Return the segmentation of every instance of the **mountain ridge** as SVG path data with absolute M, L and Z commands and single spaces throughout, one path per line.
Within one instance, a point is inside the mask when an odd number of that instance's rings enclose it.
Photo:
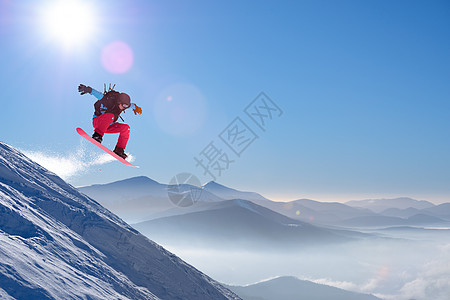
M 146 235 L 152 236 L 161 243 L 169 245 L 187 245 L 195 241 L 205 247 L 218 248 L 241 246 L 250 249 L 263 246 L 268 250 L 278 249 L 279 245 L 285 248 L 288 244 L 293 250 L 302 247 L 309 247 L 315 244 L 348 242 L 355 239 L 345 232 L 319 227 L 299 220 L 295 220 L 247 200 L 236 199 L 228 200 L 217 203 L 205 210 L 199 210 L 184 214 L 171 216 L 133 224 L 133 226 Z
M 266 201 L 270 201 L 268 199 L 258 193 L 254 192 L 240 191 L 226 186 L 218 183 L 215 181 L 211 181 L 204 185 L 203 184 L 203 189 L 212 193 L 225 200 L 240 199 L 251 200 Z
M 247 200 L 293 219 L 323 225 L 339 225 L 344 221 L 350 219 L 381 216 L 405 219 L 420 213 L 431 217 L 440 218 L 450 222 L 450 211 L 443 204 L 439 208 L 430 202 L 417 200 L 407 197 L 388 199 L 372 199 L 356 201 L 350 201 L 345 203 L 335 202 L 324 202 L 308 199 L 301 199 L 284 202 L 273 201 L 253 192 L 244 192 L 225 186 L 214 181 L 210 181 L 203 186 L 201 197 L 190 207 L 180 208 L 171 202 L 167 194 L 167 185 L 159 184 L 159 189 L 155 195 L 151 195 L 152 191 L 148 190 L 145 196 L 139 198 L 132 192 L 123 197 L 118 193 L 107 192 L 108 185 L 93 186 L 81 188 L 81 190 L 99 201 L 104 205 L 127 219 L 132 223 L 137 223 L 158 218 L 184 214 L 207 209 L 220 201 L 236 199 Z M 144 180 L 139 177 L 130 178 L 130 181 Z M 132 186 L 124 186 L 122 190 L 131 190 Z M 413 207 L 428 207 L 422 209 Z M 400 221 L 395 224 L 402 224 Z M 149 181 L 156 182 L 148 178 Z M 418 225 L 423 224 L 419 221 Z
M 405 209 L 410 208 L 423 209 L 430 208 L 436 205 L 426 200 L 418 200 L 407 197 L 398 197 L 396 198 L 389 198 L 391 199 L 385 198 L 376 199 L 354 200 L 346 202 L 344 204 L 355 207 L 368 208 L 377 213 L 381 212 L 384 210 L 391 208 Z
M 244 299 L 273 300 L 277 300 L 281 299 L 286 300 L 295 300 L 299 299 L 318 300 L 326 299 L 341 300 L 381 300 L 381 299 L 372 295 L 358 293 L 348 291 L 334 287 L 299 279 L 293 276 L 282 276 L 246 286 L 237 286 L 227 285 L 227 287 L 239 294 L 241 294 Z

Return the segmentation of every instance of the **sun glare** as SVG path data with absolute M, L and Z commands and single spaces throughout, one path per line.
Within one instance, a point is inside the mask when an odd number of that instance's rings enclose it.
M 95 21 L 93 9 L 89 3 L 85 1 L 68 0 L 52 1 L 42 10 L 42 19 L 45 31 L 51 39 L 63 44 L 65 46 L 79 45 L 86 41 L 93 36 L 95 28 Z

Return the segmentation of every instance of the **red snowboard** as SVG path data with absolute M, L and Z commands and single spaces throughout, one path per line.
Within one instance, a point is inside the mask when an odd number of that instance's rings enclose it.
M 80 128 L 76 128 L 77 133 L 92 143 L 97 146 L 101 149 L 115 158 L 119 161 L 126 165 L 133 167 L 139 168 L 139 167 L 132 164 L 116 154 L 112 151 L 107 148 L 103 145 L 99 143 L 90 137 L 85 131 Z

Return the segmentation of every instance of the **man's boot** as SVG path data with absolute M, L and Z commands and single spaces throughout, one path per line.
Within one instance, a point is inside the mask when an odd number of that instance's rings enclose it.
M 113 152 L 116 153 L 116 154 L 124 159 L 128 158 L 127 157 L 127 156 L 124 151 L 124 148 L 119 148 L 121 147 L 116 146 Z
M 102 142 L 102 135 L 101 135 L 95 131 L 93 135 L 92 134 L 92 138 L 96 141 L 101 144 Z

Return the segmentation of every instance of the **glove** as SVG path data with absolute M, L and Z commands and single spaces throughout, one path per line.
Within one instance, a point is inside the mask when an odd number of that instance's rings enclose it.
M 142 108 L 138 106 L 135 104 L 135 109 L 134 107 L 133 111 L 136 116 L 137 114 L 141 115 L 142 113 Z
M 78 92 L 80 92 L 82 96 L 83 95 L 87 93 L 91 94 L 90 93 L 92 92 L 92 88 L 88 86 L 86 86 L 82 84 L 81 83 L 78 87 Z

